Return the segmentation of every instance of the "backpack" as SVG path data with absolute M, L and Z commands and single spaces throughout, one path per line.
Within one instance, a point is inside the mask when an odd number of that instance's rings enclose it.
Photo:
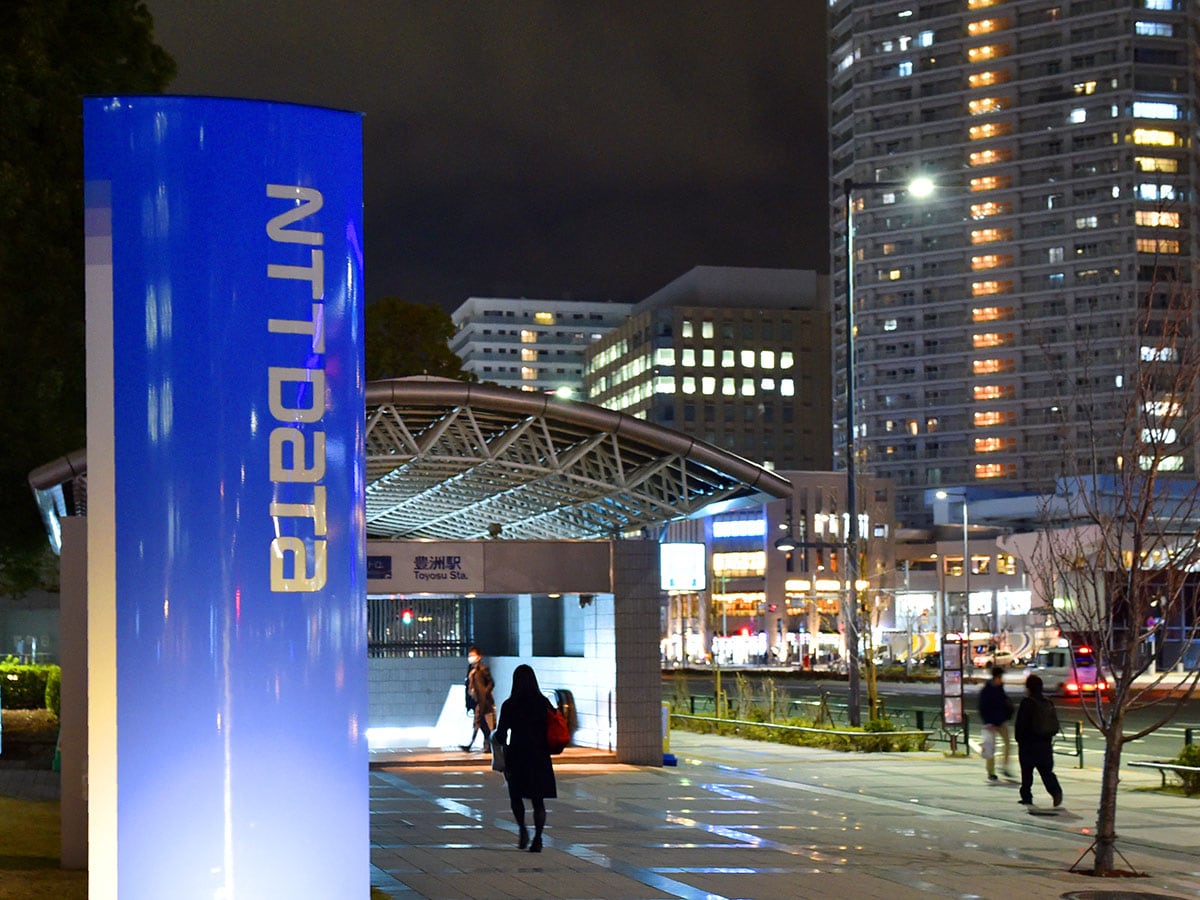
M 1034 735 L 1044 738 L 1052 738 L 1060 732 L 1060 727 L 1055 707 L 1052 702 L 1044 698 L 1035 699 L 1033 713 L 1031 720 L 1031 729 Z
M 561 711 L 552 708 L 547 711 L 547 731 L 546 736 L 549 752 L 554 755 L 561 754 L 570 741 L 570 732 L 566 719 Z

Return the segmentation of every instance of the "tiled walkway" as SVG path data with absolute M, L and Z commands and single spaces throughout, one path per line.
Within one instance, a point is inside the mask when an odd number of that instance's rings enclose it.
M 1138 836 L 1123 849 L 1132 864 L 1153 877 L 1102 882 L 1066 871 L 1088 847 L 1098 789 L 1096 773 L 1059 768 L 1068 799 L 1063 811 L 1035 816 L 1017 804 L 1015 786 L 989 786 L 983 781 L 980 760 L 945 759 L 937 755 L 847 755 L 690 735 L 672 735 L 680 768 L 642 769 L 612 765 L 571 765 L 559 767 L 559 798 L 550 802 L 545 851 L 537 855 L 519 851 L 501 776 L 480 767 L 406 768 L 372 772 L 373 883 L 395 898 L 571 898 L 720 900 L 724 898 L 885 898 L 889 900 L 929 897 L 1037 898 L 1138 896 L 1200 897 L 1200 859 L 1195 852 L 1200 800 L 1161 804 L 1162 794 L 1130 791 L 1125 822 Z

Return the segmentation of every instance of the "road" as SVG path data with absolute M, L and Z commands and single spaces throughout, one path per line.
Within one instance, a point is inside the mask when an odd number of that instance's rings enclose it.
M 1184 744 L 1186 726 L 1193 726 L 1193 741 L 1200 744 L 1200 697 L 1194 696 L 1185 702 L 1169 723 L 1141 740 L 1125 745 L 1122 756 L 1123 760 L 1145 759 L 1170 759 L 1179 753 Z M 886 709 L 899 719 L 901 711 L 918 709 L 925 710 L 927 726 L 932 723 L 940 710 L 940 686 L 935 682 L 879 682 L 879 695 Z M 1103 736 L 1088 723 L 1080 700 L 1053 698 L 1067 735 L 1074 735 L 1074 722 L 1082 722 L 1085 765 L 1099 765 L 1103 749 Z M 785 676 L 774 678 L 776 690 L 798 700 L 819 698 L 822 692 L 826 692 L 830 704 L 845 706 L 848 696 L 846 680 L 824 680 L 791 678 Z M 713 689 L 711 674 L 688 672 L 686 682 L 688 694 L 711 697 Z M 1129 714 L 1126 733 L 1145 726 L 1160 714 L 1157 710 L 1139 710 Z M 974 713 L 974 698 L 982 684 L 981 680 L 966 687 L 965 702 L 969 716 Z M 737 689 L 735 673 L 726 671 L 723 686 L 732 703 Z M 671 674 L 663 674 L 663 698 L 669 700 L 676 694 Z M 762 685 L 756 685 L 756 696 L 762 696 Z M 1010 690 L 1014 702 L 1019 702 L 1019 695 Z M 751 679 L 761 679 L 761 673 L 751 673 Z M 865 692 L 862 701 L 865 710 Z

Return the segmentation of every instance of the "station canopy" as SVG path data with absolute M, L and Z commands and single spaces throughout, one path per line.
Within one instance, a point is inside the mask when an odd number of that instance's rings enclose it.
M 543 394 L 445 379 L 418 377 L 371 382 L 366 387 L 366 523 L 368 538 L 461 540 L 494 537 L 517 539 L 610 538 L 674 520 L 791 495 L 791 483 L 768 469 L 685 435 L 612 410 Z M 58 515 L 86 513 L 86 458 L 82 450 L 36 469 L 29 477 L 55 545 Z

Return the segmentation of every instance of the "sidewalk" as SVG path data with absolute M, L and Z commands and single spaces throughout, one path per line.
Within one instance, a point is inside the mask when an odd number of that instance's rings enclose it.
M 642 768 L 596 763 L 556 763 L 560 797 L 550 801 L 545 851 L 538 856 L 516 850 L 516 834 L 501 777 L 486 768 L 484 759 L 458 759 L 442 767 L 373 766 L 371 777 L 373 883 L 392 898 L 603 898 L 607 900 L 842 897 L 899 900 L 924 897 L 1049 898 L 1200 897 L 1200 860 L 1196 853 L 1200 800 L 1138 789 L 1159 785 L 1157 773 L 1124 772 L 1118 811 L 1119 847 L 1130 864 L 1150 877 L 1099 880 L 1067 871 L 1089 848 L 1099 790 L 1099 770 L 1055 766 L 1067 796 L 1062 810 L 1052 811 L 1040 784 L 1035 784 L 1035 810 L 1018 805 L 1016 784 L 988 785 L 979 757 L 948 759 L 939 754 L 845 754 L 673 731 L 670 744 L 679 768 Z

